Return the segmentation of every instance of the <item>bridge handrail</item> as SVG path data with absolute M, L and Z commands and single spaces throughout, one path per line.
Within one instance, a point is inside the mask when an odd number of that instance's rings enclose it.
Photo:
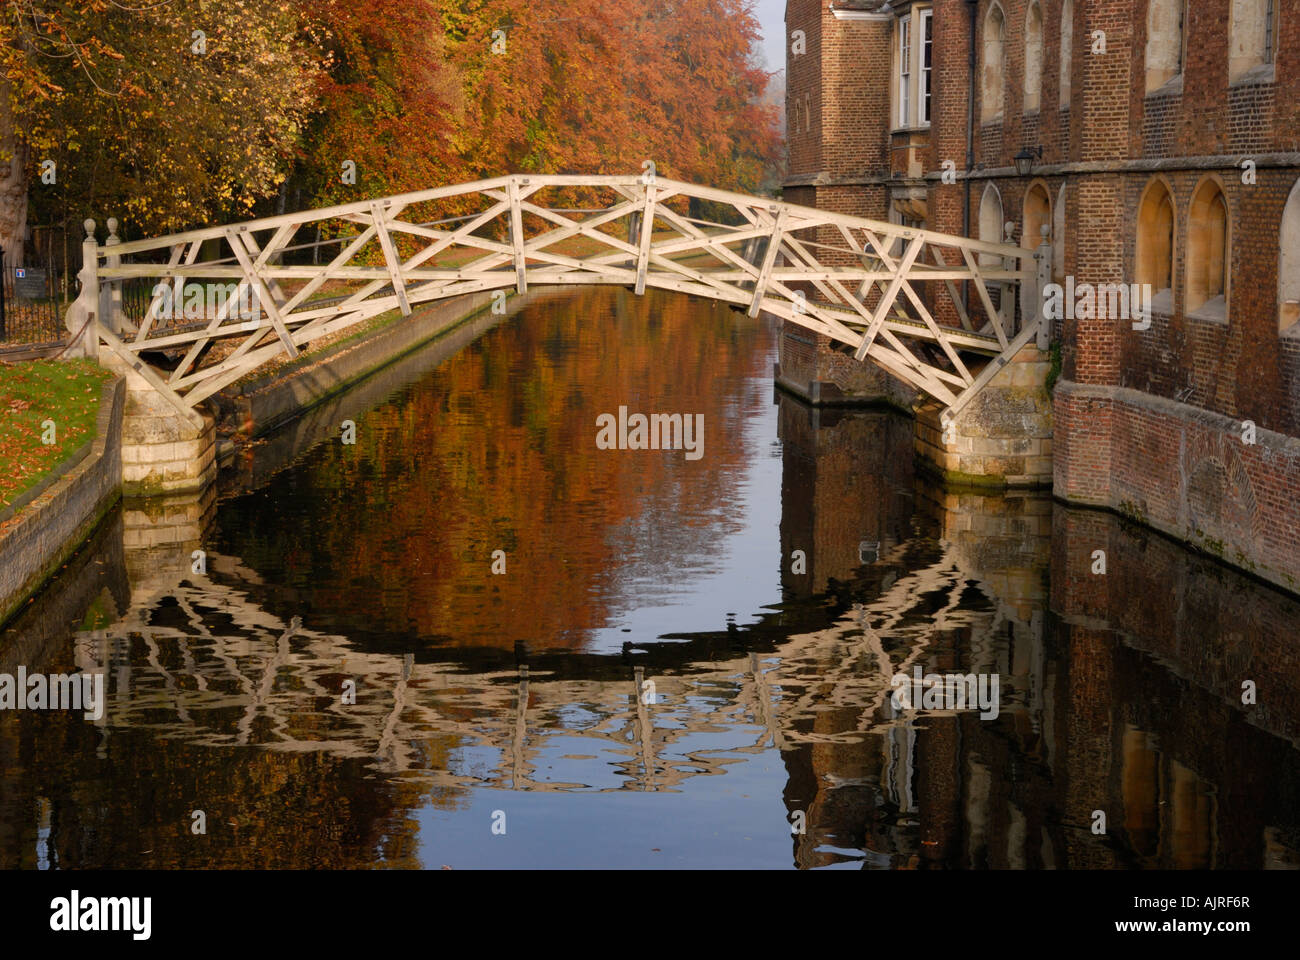
M 302 226 L 316 222 L 369 211 L 371 204 L 377 202 L 387 207 L 402 206 L 507 187 L 513 181 L 516 185 L 535 187 L 633 187 L 646 185 L 640 175 L 557 175 L 515 174 L 462 184 L 447 186 L 254 219 L 213 227 L 207 227 L 146 239 L 96 246 L 96 257 L 122 256 L 168 248 L 180 243 L 224 238 L 227 230 L 245 231 L 270 229 L 295 224 Z M 659 190 L 716 202 L 747 206 L 763 206 L 775 211 L 781 209 L 828 224 L 869 230 L 884 237 L 910 239 L 921 236 L 928 245 L 953 246 L 955 240 L 971 251 L 1031 262 L 1036 250 L 1012 244 L 957 237 L 933 231 L 843 214 L 779 200 L 695 185 L 657 176 L 652 182 Z

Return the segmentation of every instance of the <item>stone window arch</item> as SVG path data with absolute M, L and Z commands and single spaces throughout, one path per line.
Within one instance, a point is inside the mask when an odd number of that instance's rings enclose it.
M 1280 230 L 1279 281 L 1278 295 L 1279 305 L 1279 332 L 1300 336 L 1300 179 L 1294 185 L 1283 213 Z
M 1071 98 L 1074 21 L 1073 0 L 1064 0 L 1061 13 L 1060 73 L 1059 102 L 1061 108 L 1069 107 Z
M 1231 232 L 1228 202 L 1221 183 L 1215 178 L 1207 178 L 1197 187 L 1188 210 L 1185 309 L 1187 314 L 1226 321 L 1230 284 Z
M 1264 81 L 1271 78 L 1276 48 L 1277 26 L 1277 0 L 1232 0 L 1229 30 L 1229 82 Z
M 1035 0 L 1029 6 L 1026 14 L 1024 70 L 1024 92 L 1023 109 L 1025 113 L 1036 113 L 1040 110 L 1044 54 L 1043 47 L 1043 18 L 1040 4 Z
M 1150 285 L 1155 293 L 1154 307 L 1165 312 L 1172 311 L 1172 295 L 1175 242 L 1175 211 L 1172 191 L 1163 179 L 1157 177 L 1148 185 L 1138 206 L 1136 265 L 1137 282 Z
M 1146 92 L 1152 93 L 1182 76 L 1185 45 L 1185 0 L 1148 0 L 1147 37 L 1145 56 Z
M 996 186 L 990 183 L 987 184 L 979 205 L 978 238 L 982 242 L 999 243 L 1004 242 L 1004 210 L 1001 196 Z M 1001 266 L 1002 262 L 1001 258 L 993 254 L 984 253 L 979 256 L 981 265 Z
M 1004 110 L 1005 88 L 1005 44 L 1006 20 L 1001 6 L 995 2 L 988 11 L 983 24 L 983 57 L 981 77 L 981 120 L 986 123 L 1000 120 Z

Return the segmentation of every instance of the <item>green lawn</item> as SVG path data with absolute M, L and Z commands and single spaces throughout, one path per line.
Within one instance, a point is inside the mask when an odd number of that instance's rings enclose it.
M 91 360 L 36 360 L 0 365 L 0 509 L 6 507 L 55 468 L 93 436 L 102 387 L 111 375 Z M 53 421 L 52 432 L 45 421 Z M 53 439 L 53 443 L 42 442 L 44 438 Z

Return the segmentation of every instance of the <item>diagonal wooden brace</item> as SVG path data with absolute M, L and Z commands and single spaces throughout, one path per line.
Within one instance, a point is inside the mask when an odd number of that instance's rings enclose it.
M 787 208 L 783 206 L 778 210 L 771 232 L 769 243 L 755 285 L 754 294 L 748 313 L 749 317 L 756 317 L 760 310 L 761 305 L 782 241 L 783 229 L 787 214 Z

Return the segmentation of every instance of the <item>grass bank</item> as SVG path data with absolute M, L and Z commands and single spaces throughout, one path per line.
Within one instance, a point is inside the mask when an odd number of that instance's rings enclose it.
M 113 376 L 89 359 L 67 361 L 32 360 L 0 365 L 0 510 L 4 509 L 94 438 L 96 421 L 103 384 Z

